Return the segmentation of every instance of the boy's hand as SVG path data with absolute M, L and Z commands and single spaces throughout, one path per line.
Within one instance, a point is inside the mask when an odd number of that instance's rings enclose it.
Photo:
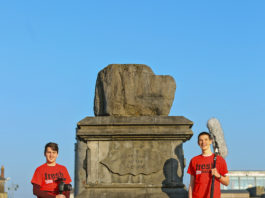
M 59 194 L 55 196 L 57 197 L 55 198 L 66 198 L 65 195 L 61 194 Z
M 214 176 L 218 178 L 220 178 L 221 175 L 219 173 L 216 168 L 212 169 L 211 168 L 211 172 L 212 176 Z

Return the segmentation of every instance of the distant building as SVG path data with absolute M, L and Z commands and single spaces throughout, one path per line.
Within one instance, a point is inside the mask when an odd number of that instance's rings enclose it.
M 229 175 L 230 182 L 228 186 L 221 185 L 222 192 L 221 197 L 222 198 L 265 198 L 264 187 L 265 189 L 265 171 L 229 171 L 228 177 Z
M 221 189 L 226 190 L 243 190 L 254 187 L 259 186 L 263 186 L 265 189 L 265 171 L 229 171 L 228 176 L 229 174 L 230 182 L 229 186 L 227 186 L 221 185 Z
M 0 198 L 7 198 L 7 193 L 5 191 L 5 186 L 6 178 L 4 176 L 4 166 L 1 167 L 0 183 Z

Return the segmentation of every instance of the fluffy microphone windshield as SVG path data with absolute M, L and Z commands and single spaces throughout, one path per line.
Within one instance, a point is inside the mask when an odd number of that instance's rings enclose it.
M 224 137 L 224 134 L 220 123 L 216 118 L 212 118 L 208 120 L 207 125 L 208 128 L 211 135 L 213 139 L 213 147 L 216 152 L 217 149 L 217 153 L 223 157 L 224 158 L 226 157 L 228 152 L 226 144 Z

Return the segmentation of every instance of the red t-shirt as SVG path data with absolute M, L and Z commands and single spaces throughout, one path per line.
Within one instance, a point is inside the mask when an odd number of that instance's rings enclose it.
M 193 198 L 209 198 L 210 196 L 212 178 L 211 171 L 212 167 L 213 169 L 213 164 L 214 154 L 207 156 L 199 155 L 193 158 L 190 162 L 187 173 L 194 176 L 194 185 L 192 195 Z M 223 176 L 228 173 L 227 166 L 225 161 L 221 156 L 217 156 L 216 163 L 216 168 L 219 173 Z M 215 176 L 214 189 L 214 198 L 220 198 L 221 196 L 220 185 L 220 181 Z
M 69 174 L 65 166 L 64 166 L 57 164 L 54 166 L 48 166 L 46 163 L 40 166 L 36 169 L 32 179 L 31 182 L 40 186 L 40 190 L 44 191 L 48 191 L 50 194 L 57 195 L 58 193 L 58 186 L 59 182 L 56 180 L 59 178 L 65 178 L 64 184 L 70 184 L 72 180 L 71 179 Z

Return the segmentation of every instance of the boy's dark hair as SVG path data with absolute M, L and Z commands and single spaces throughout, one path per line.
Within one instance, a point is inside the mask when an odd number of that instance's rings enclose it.
M 198 143 L 199 141 L 199 137 L 203 135 L 208 135 L 209 139 L 212 140 L 212 135 L 211 137 L 210 133 L 204 131 L 202 132 L 198 135 Z
M 48 147 L 50 147 L 53 151 L 57 151 L 57 154 L 59 152 L 59 148 L 57 143 L 50 142 L 45 145 L 44 156 L 46 152 Z

